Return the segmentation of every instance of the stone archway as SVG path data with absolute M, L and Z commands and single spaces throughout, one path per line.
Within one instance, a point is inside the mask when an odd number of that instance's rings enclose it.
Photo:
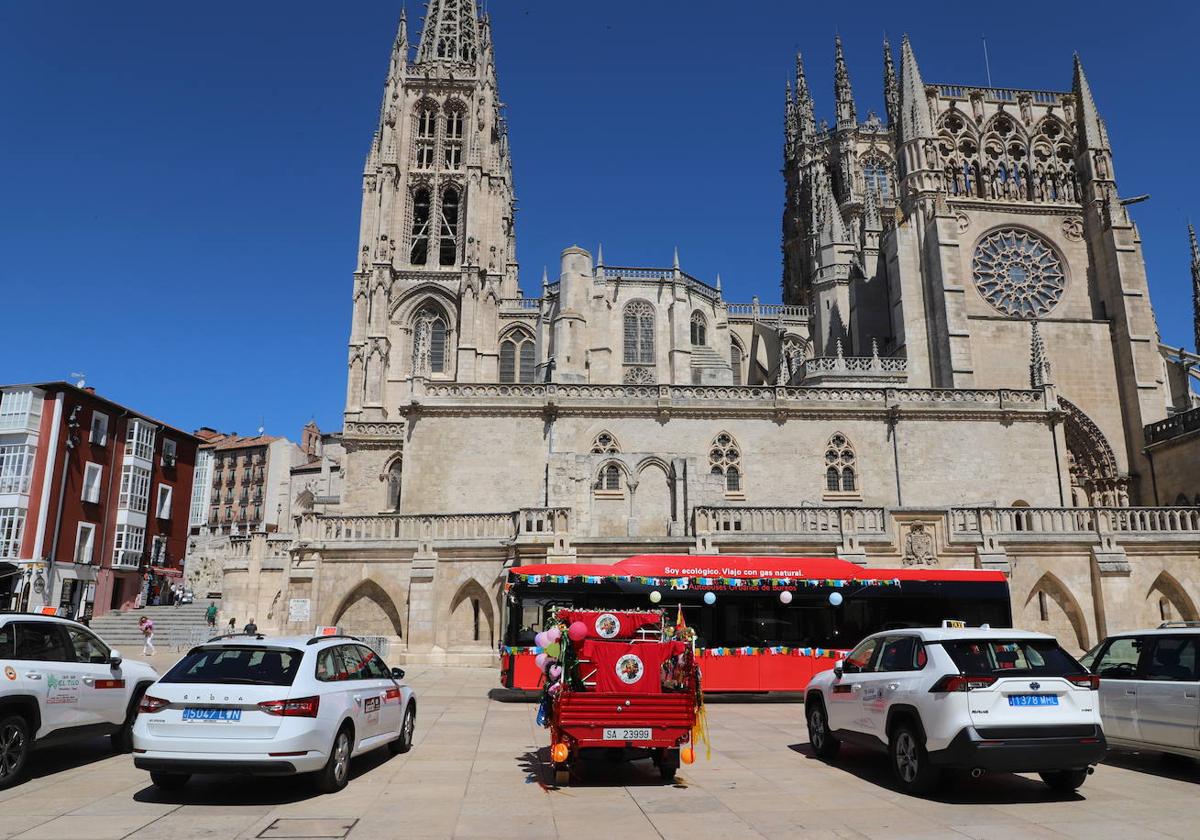
M 636 478 L 636 484 L 630 482 L 633 489 L 632 504 L 632 517 L 637 523 L 636 536 L 660 537 L 669 535 L 674 512 L 672 477 L 671 468 L 657 459 L 652 459 L 645 462 L 639 467 Z
M 1088 415 L 1067 399 L 1059 396 L 1058 402 L 1063 411 L 1065 440 L 1068 451 L 1068 462 L 1072 492 L 1072 503 L 1078 506 L 1080 502 L 1101 507 L 1128 507 L 1128 477 L 1120 472 L 1115 455 L 1105 435 Z
M 1051 572 L 1045 572 L 1031 589 L 1024 605 L 1022 620 L 1019 626 L 1038 629 L 1056 636 L 1060 641 L 1069 646 L 1073 643 L 1078 650 L 1085 651 L 1090 647 L 1089 635 L 1083 612 L 1078 602 L 1061 580 Z
M 1195 603 L 1184 588 L 1173 575 L 1164 570 L 1155 579 L 1146 594 L 1147 612 L 1154 622 L 1166 620 L 1187 621 L 1196 621 L 1200 619 Z
M 402 623 L 394 601 L 378 583 L 369 579 L 361 582 L 344 598 L 334 614 L 333 625 L 341 627 L 344 632 L 356 635 L 403 637 Z
M 472 578 L 463 582 L 450 602 L 447 624 L 447 641 L 450 648 L 473 647 L 491 648 L 495 639 L 495 616 L 491 600 L 483 586 Z

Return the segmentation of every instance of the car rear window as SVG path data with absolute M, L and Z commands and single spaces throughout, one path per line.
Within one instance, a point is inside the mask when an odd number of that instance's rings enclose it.
M 299 669 L 303 653 L 298 650 L 287 648 L 244 647 L 214 647 L 194 649 L 172 668 L 160 681 L 166 683 L 241 684 L 291 686 Z
M 974 675 L 996 674 L 1001 676 L 1012 673 L 1045 675 L 1050 676 L 1086 673 L 1085 669 L 1053 640 L 1033 639 L 944 640 L 942 644 L 962 673 Z

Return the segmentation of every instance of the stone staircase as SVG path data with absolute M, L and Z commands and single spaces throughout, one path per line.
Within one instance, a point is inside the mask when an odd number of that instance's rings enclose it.
M 142 634 L 138 627 L 138 619 L 144 615 L 153 621 L 155 630 L 154 641 L 156 647 L 183 648 L 203 641 L 220 632 L 220 622 L 216 632 L 209 632 L 205 622 L 205 614 L 208 604 L 208 600 L 188 605 L 147 607 L 139 610 L 112 611 L 91 621 L 90 626 L 106 643 L 131 657 L 136 657 L 143 645 Z

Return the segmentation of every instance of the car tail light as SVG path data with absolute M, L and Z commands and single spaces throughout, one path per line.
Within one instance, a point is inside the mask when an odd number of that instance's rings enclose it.
M 929 690 L 932 693 L 955 692 L 964 692 L 988 687 L 995 683 L 997 678 L 992 676 L 947 675 L 937 681 Z
M 319 696 L 260 702 L 258 705 L 261 710 L 269 714 L 279 716 L 310 717 L 317 717 L 319 706 Z
M 143 696 L 139 704 L 138 709 L 138 713 L 156 713 L 169 705 L 169 701 L 156 697 L 147 694 Z
M 1083 674 L 1079 675 L 1071 675 L 1067 677 L 1068 681 L 1076 687 L 1093 690 L 1098 690 L 1100 681 L 1099 675 L 1095 674 Z

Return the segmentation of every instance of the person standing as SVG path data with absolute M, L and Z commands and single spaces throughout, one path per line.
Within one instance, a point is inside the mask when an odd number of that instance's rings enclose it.
M 257 634 L 258 630 L 253 618 L 250 618 L 243 630 L 244 634 L 251 635 Z
M 152 620 L 145 616 L 141 616 L 138 622 L 138 626 L 144 637 L 143 656 L 153 656 L 155 652 L 153 641 L 154 626 Z
M 218 613 L 215 602 L 211 601 L 206 610 L 206 620 L 209 628 L 215 630 L 216 625 L 217 611 Z

